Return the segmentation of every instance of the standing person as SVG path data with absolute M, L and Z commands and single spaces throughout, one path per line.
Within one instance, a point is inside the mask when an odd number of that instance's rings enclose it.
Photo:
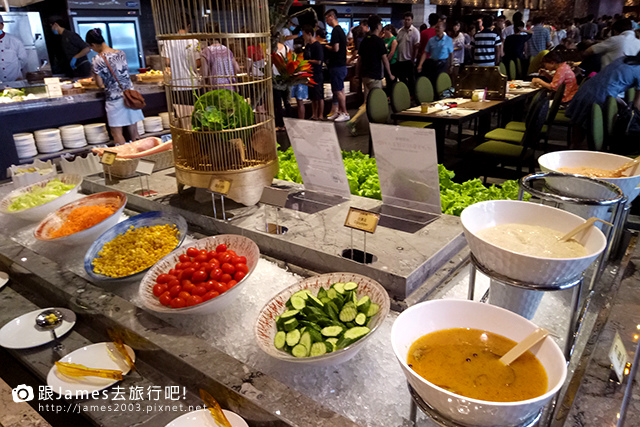
M 490 16 L 485 16 L 482 19 L 484 29 L 475 35 L 474 41 L 472 42 L 474 55 L 474 64 L 480 66 L 495 66 L 498 64 L 500 56 L 500 49 L 502 45 L 500 37 L 494 32 L 491 29 L 493 22 L 493 18 Z
M 387 54 L 389 62 L 392 75 L 396 75 L 396 68 L 398 53 L 397 49 L 398 45 L 397 39 L 396 37 L 397 33 L 393 25 L 389 24 L 383 28 L 383 32 L 384 40 L 387 50 Z M 390 88 L 392 80 L 385 70 L 386 86 Z
M 493 31 L 499 36 L 500 36 L 501 40 L 504 41 L 503 31 L 504 31 L 506 24 L 506 18 L 504 15 L 500 15 L 495 19 L 494 24 Z
M 0 14 L 0 81 L 4 83 L 15 81 L 23 79 L 22 69 L 27 65 L 27 55 L 24 45 L 20 39 L 4 32 L 4 21 Z
M 53 33 L 60 36 L 62 49 L 64 53 L 67 62 L 71 68 L 71 75 L 74 77 L 80 77 L 84 78 L 91 76 L 91 64 L 86 56 L 91 50 L 85 41 L 77 34 L 70 30 L 67 30 L 64 26 L 64 21 L 60 18 L 53 18 L 50 22 L 51 28 Z
M 567 39 L 567 30 L 569 26 L 568 26 L 566 21 L 562 22 L 558 22 L 556 34 L 557 41 L 556 46 L 559 46 L 566 37 Z
M 426 47 L 427 43 L 430 38 L 434 37 L 436 33 L 436 29 L 435 28 L 439 21 L 440 23 L 440 16 L 435 13 L 431 13 L 428 18 L 429 28 L 425 29 L 420 32 L 420 44 L 418 53 L 421 55 L 424 51 Z
M 417 68 L 418 72 L 422 72 L 422 66 L 429 54 L 434 66 L 433 69 L 428 71 L 429 76 L 435 88 L 436 84 L 436 80 L 441 73 L 451 73 L 451 69 L 453 65 L 453 59 L 454 47 L 452 39 L 447 35 L 445 33 L 444 23 L 441 22 L 436 25 L 436 36 L 430 39 L 423 53 Z
M 532 35 L 531 39 L 527 42 L 528 49 L 528 53 L 530 58 L 534 58 L 540 52 L 551 47 L 551 37 L 549 29 L 544 26 L 545 18 L 540 16 L 534 18 L 533 23 Z
M 104 88 L 106 95 L 105 107 L 109 126 L 114 140 L 117 145 L 126 143 L 123 133 L 123 127 L 127 128 L 130 140 L 134 141 L 139 139 L 137 123 L 144 119 L 142 111 L 127 108 L 124 104 L 123 91 L 134 88 L 129 75 L 129 70 L 125 53 L 119 50 L 113 49 L 106 44 L 100 29 L 95 28 L 88 32 L 85 39 L 93 51 L 97 53 L 92 62 L 92 68 L 97 85 Z
M 325 20 L 326 24 L 332 27 L 331 40 L 326 47 L 328 51 L 327 61 L 333 95 L 333 105 L 330 113 L 326 118 L 340 122 L 348 121 L 350 118 L 346 108 L 346 97 L 344 91 L 344 80 L 347 74 L 347 39 L 343 29 L 339 26 L 337 18 L 337 10 L 331 9 L 325 13 Z
M 594 15 L 590 13 L 587 17 L 584 23 L 580 27 L 580 35 L 582 41 L 589 40 L 593 40 L 598 32 L 598 25 L 594 21 Z
M 230 85 L 236 83 L 235 75 L 240 74 L 240 67 L 231 49 L 221 44 L 219 40 L 214 40 L 212 44 L 201 51 L 201 60 L 197 60 L 197 64 L 201 69 L 206 84 L 215 86 L 219 89 L 237 90 L 236 86 Z
M 525 25 L 522 21 L 518 21 L 513 24 L 517 31 L 505 39 L 504 44 L 504 60 L 511 61 L 518 59 L 522 61 L 525 59 L 525 45 L 533 35 L 525 31 Z
M 512 18 L 513 25 L 506 27 L 503 31 L 502 38 L 503 36 L 503 41 L 509 36 L 515 34 L 516 32 L 515 24 L 523 20 L 523 14 L 519 11 L 515 13 L 514 14 Z
M 578 87 L 575 75 L 570 66 L 566 63 L 558 52 L 550 52 L 545 55 L 542 62 L 543 66 L 546 71 L 555 71 L 551 83 L 548 83 L 542 79 L 537 77 L 532 80 L 533 85 L 534 84 L 552 91 L 556 91 L 561 84 L 565 83 L 565 89 L 562 101 L 563 103 L 567 103 L 572 100 L 578 89 Z
M 298 84 L 291 87 L 291 96 L 296 99 L 297 109 L 297 114 L 299 119 L 305 119 L 306 115 L 306 110 L 304 102 L 309 98 L 308 86 L 304 84 Z M 305 56 L 306 53 L 301 49 L 295 51 L 298 54 L 302 53 L 305 60 L 306 59 L 310 59 Z
M 305 45 L 304 58 L 308 60 L 312 65 L 313 80 L 316 84 L 308 88 L 309 95 L 312 105 L 312 120 L 322 120 L 324 109 L 324 98 L 323 75 L 322 66 L 324 58 L 324 54 L 322 46 L 315 38 L 314 29 L 311 25 L 304 25 L 302 29 Z
M 297 17 L 289 20 L 286 27 L 282 28 L 281 33 L 283 40 L 283 44 L 286 45 L 289 50 L 292 51 L 294 50 L 294 40 L 300 36 L 300 33 L 296 31 L 298 23 Z
M 414 65 L 415 63 L 416 55 L 420 40 L 420 34 L 417 29 L 413 26 L 413 14 L 407 11 L 404 15 L 403 26 L 398 32 L 397 38 L 398 44 L 398 60 L 396 69 L 397 73 L 396 77 L 407 85 L 411 93 L 414 93 L 415 79 Z
M 453 22 L 452 30 L 450 34 L 452 41 L 454 49 L 453 56 L 453 62 L 452 77 L 457 76 L 459 71 L 460 66 L 464 65 L 465 55 L 466 35 L 460 31 L 461 27 L 461 23 L 455 19 Z
M 370 30 L 363 40 L 360 46 L 360 60 L 357 65 L 356 75 L 361 76 L 364 89 L 365 104 L 360 108 L 357 114 L 347 122 L 347 126 L 353 136 L 357 135 L 356 128 L 357 120 L 366 112 L 366 102 L 369 92 L 376 87 L 382 89 L 383 68 L 387 72 L 392 80 L 395 78 L 391 72 L 387 55 L 387 49 L 382 38 L 380 37 L 382 29 L 381 18 L 377 15 L 372 15 L 368 18 Z
M 567 36 L 565 37 L 572 39 L 576 44 L 580 42 L 581 41 L 580 32 L 580 31 L 577 25 L 579 21 L 580 20 L 577 19 L 573 20 L 567 20 L 565 21 L 565 25 L 567 29 Z
M 290 94 L 289 89 L 285 87 L 281 88 L 277 88 L 274 84 L 273 90 L 274 108 L 275 123 L 276 125 L 276 131 L 284 131 L 286 130 L 283 118 L 291 110 L 290 101 Z M 277 54 L 281 55 L 283 58 L 287 58 L 288 53 L 288 49 L 283 43 L 277 43 Z M 274 76 L 278 76 L 279 73 L 274 64 L 272 70 Z
M 475 40 L 475 36 L 477 32 L 475 24 L 469 24 L 468 31 L 465 35 L 465 56 L 464 65 L 471 65 L 473 62 L 473 41 Z
M 635 33 L 632 28 L 632 24 L 630 19 L 624 18 L 613 23 L 612 30 L 613 36 L 601 42 L 594 44 L 585 51 L 585 56 L 596 54 L 601 54 L 601 67 L 603 68 L 622 56 L 635 56 L 640 50 L 640 41 L 636 38 Z

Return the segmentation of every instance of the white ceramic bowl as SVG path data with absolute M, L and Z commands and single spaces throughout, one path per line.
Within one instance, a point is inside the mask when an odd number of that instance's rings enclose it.
M 387 291 L 377 282 L 365 276 L 352 273 L 331 273 L 307 278 L 283 290 L 263 307 L 258 316 L 254 331 L 259 346 L 264 352 L 273 357 L 284 361 L 312 366 L 321 366 L 336 365 L 347 361 L 354 357 L 363 347 L 364 343 L 373 335 L 389 313 L 390 307 L 390 301 Z M 321 287 L 328 288 L 333 284 L 339 282 L 345 283 L 350 281 L 358 283 L 357 294 L 359 298 L 365 295 L 369 296 L 372 301 L 380 306 L 379 312 L 373 317 L 369 327 L 371 331 L 365 336 L 346 348 L 319 356 L 298 358 L 275 348 L 274 340 L 277 330 L 275 318 L 286 310 L 285 304 L 294 293 L 304 289 L 309 289 L 315 296 Z
M 126 205 L 127 199 L 124 193 L 116 191 L 109 191 L 90 195 L 76 201 L 70 203 L 51 213 L 38 225 L 34 231 L 34 235 L 38 240 L 58 243 L 71 246 L 84 245 L 93 241 L 113 226 L 117 224 Z M 76 208 L 83 206 L 92 206 L 102 204 L 109 204 L 116 207 L 116 211 L 101 222 L 87 229 L 72 234 L 67 236 L 55 238 L 49 236 L 51 232 L 58 229 L 64 222 L 69 214 Z
M 237 298 L 241 292 L 241 288 L 246 284 L 248 278 L 254 270 L 258 262 L 260 255 L 259 248 L 253 241 L 246 237 L 238 235 L 218 235 L 201 239 L 188 245 L 175 250 L 160 260 L 146 273 L 139 286 L 139 296 L 146 308 L 153 311 L 170 314 L 196 314 L 200 315 L 213 313 L 224 308 Z M 194 306 L 175 309 L 162 305 L 153 293 L 153 287 L 159 274 L 166 273 L 179 262 L 179 256 L 186 253 L 188 247 L 194 247 L 200 250 L 204 249 L 208 251 L 215 250 L 219 244 L 225 244 L 229 250 L 234 250 L 238 256 L 246 256 L 249 271 L 245 277 L 233 287 L 217 297 Z
M 165 427 L 211 427 L 216 425 L 213 421 L 212 417 L 208 409 L 200 409 L 183 415 L 175 419 L 166 425 Z M 248 424 L 238 415 L 233 412 L 223 409 L 222 411 L 232 427 L 248 427 Z
M 578 235 L 578 241 L 586 248 L 587 256 L 577 258 L 547 258 L 521 254 L 501 248 L 482 239 L 476 233 L 481 230 L 503 224 L 515 223 L 549 227 L 564 233 L 568 232 L 586 221 L 580 217 L 559 209 L 530 202 L 506 200 L 496 200 L 476 203 L 464 209 L 460 217 L 466 239 L 473 254 L 482 265 L 509 278 L 535 285 L 548 285 L 559 284 L 575 278 L 587 269 L 606 247 L 605 235 L 598 229 L 593 227 Z
M 0 202 L 0 213 L 14 216 L 21 219 L 29 221 L 40 221 L 46 217 L 49 213 L 53 212 L 71 201 L 75 192 L 76 194 L 83 179 L 80 175 L 70 174 L 60 174 L 48 179 L 14 190 L 6 196 Z M 13 212 L 8 210 L 12 199 L 16 197 L 30 192 L 37 187 L 43 187 L 53 179 L 58 179 L 66 184 L 74 185 L 74 187 L 66 193 L 47 203 L 24 210 Z
M 491 402 L 468 398 L 452 393 L 425 380 L 407 365 L 407 358 L 410 347 L 419 338 L 432 332 L 453 328 L 474 328 L 498 334 L 517 342 L 523 339 L 537 328 L 535 324 L 516 314 L 504 309 L 487 304 L 463 300 L 434 300 L 421 303 L 411 307 L 400 314 L 392 327 L 391 338 L 393 350 L 410 384 L 422 399 L 437 411 L 446 417 L 466 425 L 481 426 L 498 426 L 505 427 L 516 426 L 533 417 L 547 404 L 563 385 L 567 374 L 565 359 L 558 345 L 549 337 L 533 347 L 532 352 L 543 365 L 548 377 L 548 388 L 545 394 L 536 398 L 517 402 Z
M 601 152 L 591 151 L 568 150 L 566 151 L 558 151 L 545 154 L 538 159 L 539 164 L 543 172 L 556 172 L 563 173 L 557 169 L 565 167 L 590 167 L 604 169 L 615 169 L 632 160 L 625 156 Z M 635 199 L 640 192 L 640 167 L 637 167 L 633 175 L 619 178 L 596 178 L 617 185 L 623 192 L 628 199 L 629 203 Z

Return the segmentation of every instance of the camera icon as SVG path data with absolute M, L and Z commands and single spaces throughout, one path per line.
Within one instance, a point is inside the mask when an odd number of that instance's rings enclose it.
M 17 403 L 24 402 L 28 402 L 34 399 L 34 395 L 33 388 L 24 384 L 18 386 L 12 390 L 12 395 L 13 401 Z

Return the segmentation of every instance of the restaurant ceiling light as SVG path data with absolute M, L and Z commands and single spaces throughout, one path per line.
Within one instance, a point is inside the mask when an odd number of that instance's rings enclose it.
M 430 4 L 446 6 L 452 6 L 456 4 L 458 0 L 431 0 L 430 3 Z

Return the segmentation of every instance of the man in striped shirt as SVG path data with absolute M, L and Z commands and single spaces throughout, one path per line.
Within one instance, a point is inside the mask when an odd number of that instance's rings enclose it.
M 474 54 L 474 65 L 483 66 L 496 66 L 501 56 L 501 48 L 502 44 L 500 36 L 491 30 L 493 19 L 491 16 L 486 16 L 482 18 L 482 25 L 484 28 L 481 32 L 477 33 L 472 43 Z

